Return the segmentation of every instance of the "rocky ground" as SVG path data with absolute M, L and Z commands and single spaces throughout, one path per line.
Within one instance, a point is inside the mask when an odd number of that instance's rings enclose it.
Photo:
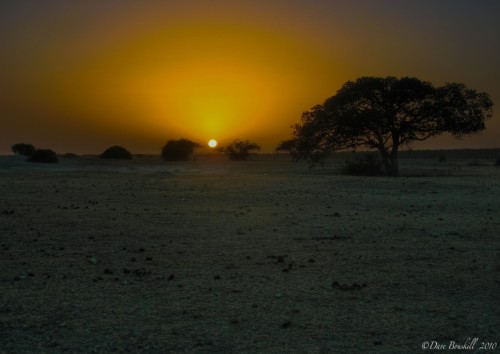
M 493 166 L 471 166 L 447 161 L 447 165 L 418 161 L 402 162 L 405 178 L 339 176 L 335 163 L 323 169 L 308 170 L 306 165 L 263 160 L 241 163 L 205 160 L 170 165 L 159 161 L 105 162 L 90 158 L 62 160 L 58 165 L 29 164 L 15 157 L 0 157 L 0 353 L 128 352 L 133 353 L 290 353 L 421 352 L 424 341 L 448 345 L 452 341 L 464 344 L 468 338 L 480 338 L 475 349 L 483 342 L 500 342 L 500 168 Z

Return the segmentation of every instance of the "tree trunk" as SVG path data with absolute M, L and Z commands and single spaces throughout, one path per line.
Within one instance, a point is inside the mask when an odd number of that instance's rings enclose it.
M 394 177 L 398 176 L 399 172 L 398 163 L 398 145 L 394 145 L 391 152 L 390 157 L 390 163 L 391 167 L 389 173 L 390 176 L 394 176 Z
M 391 175 L 391 171 L 392 167 L 391 164 L 391 160 L 388 151 L 384 148 L 386 147 L 379 147 L 379 150 L 381 154 L 382 158 L 382 164 L 384 168 L 384 170 L 387 175 Z

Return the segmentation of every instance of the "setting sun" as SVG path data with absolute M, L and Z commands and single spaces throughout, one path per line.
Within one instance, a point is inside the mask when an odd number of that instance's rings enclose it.
M 214 139 L 212 139 L 208 141 L 208 146 L 211 148 L 215 148 L 217 145 L 217 141 Z

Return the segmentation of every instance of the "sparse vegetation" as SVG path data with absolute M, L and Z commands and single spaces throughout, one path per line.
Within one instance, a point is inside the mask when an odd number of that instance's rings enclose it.
M 133 158 L 131 153 L 127 150 L 124 148 L 120 146 L 112 146 L 104 151 L 101 155 L 99 155 L 100 158 L 113 159 L 125 159 L 130 160 Z
M 296 141 L 293 139 L 288 139 L 290 140 L 285 140 L 280 143 L 275 149 L 277 152 L 284 151 L 288 152 L 293 155 L 295 150 L 296 150 Z
M 161 154 L 164 161 L 185 161 L 189 159 L 194 150 L 200 146 L 199 144 L 194 142 L 187 139 L 181 139 L 177 140 L 170 140 L 163 146 Z
M 30 156 L 34 153 L 35 149 L 35 148 L 32 144 L 18 143 L 13 145 L 12 144 L 11 150 L 14 154 L 24 156 Z
M 49 149 L 36 149 L 26 161 L 30 162 L 49 163 L 57 163 L 58 159 L 57 154 L 53 151 Z
M 229 145 L 223 149 L 224 153 L 228 156 L 230 160 L 237 161 L 243 161 L 247 160 L 250 156 L 250 152 L 253 151 L 260 150 L 260 146 L 255 143 L 251 142 L 247 140 L 242 141 L 242 140 L 237 139 Z
M 362 157 L 355 160 L 354 161 L 350 160 L 345 161 L 345 165 L 341 173 L 348 175 L 367 176 L 374 176 L 383 174 L 381 161 L 373 154 L 367 154 Z

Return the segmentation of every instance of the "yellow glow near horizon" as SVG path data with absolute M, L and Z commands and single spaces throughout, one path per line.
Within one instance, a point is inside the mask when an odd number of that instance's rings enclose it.
M 237 138 L 252 140 L 262 145 L 273 145 L 290 135 L 290 126 L 310 104 L 302 94 L 305 86 L 310 94 L 322 85 L 313 84 L 315 77 L 320 76 L 320 66 L 312 64 L 309 44 L 270 28 L 255 26 L 249 23 L 188 21 L 165 25 L 148 27 L 132 36 L 116 37 L 113 42 L 93 38 L 87 43 L 82 42 L 72 53 L 71 59 L 57 64 L 56 76 L 49 65 L 46 70 L 34 69 L 29 78 L 33 90 L 29 115 L 42 112 L 54 118 L 58 125 L 70 121 L 65 117 L 70 117 L 82 129 L 99 132 L 107 142 L 110 136 L 156 146 L 170 139 L 185 138 L 199 143 L 215 136 L 222 141 L 231 141 Z M 315 57 L 315 63 L 322 60 Z
M 261 145 L 263 153 L 273 151 L 279 142 L 290 138 L 290 126 L 300 121 L 301 113 L 333 95 L 347 81 L 363 76 L 414 76 L 437 85 L 457 81 L 491 94 L 494 101 L 500 97 L 499 72 L 498 57 L 488 44 L 494 41 L 499 22 L 494 16 L 497 3 L 483 6 L 465 5 L 460 9 L 476 9 L 468 15 L 451 17 L 444 4 L 437 6 L 415 2 L 394 2 L 389 15 L 385 8 L 367 1 L 365 6 L 346 1 L 186 1 L 66 1 L 26 2 L 10 0 L 2 2 L 0 20 L 0 50 L 7 54 L 0 57 L 0 152 L 8 153 L 10 146 L 18 140 L 78 153 L 99 153 L 111 144 L 121 144 L 134 152 L 155 153 L 169 139 L 185 138 L 204 145 L 209 137 L 217 137 L 221 145 L 236 139 L 248 139 Z M 458 147 L 497 147 L 500 121 L 492 118 L 485 133 L 467 139 L 468 146 L 440 136 L 436 143 L 424 142 L 425 146 Z M 463 23 L 469 19 L 473 35 L 463 37 Z M 448 30 L 441 36 L 433 36 L 444 22 Z M 437 15 L 429 21 L 429 10 Z M 457 55 L 457 48 L 463 49 L 464 55 Z
M 148 130 L 157 137 L 161 135 L 167 138 L 186 138 L 201 142 L 208 136 L 215 136 L 223 140 L 232 140 L 236 138 L 253 139 L 269 131 L 282 131 L 284 135 L 289 134 L 289 126 L 300 114 L 300 110 L 288 115 L 290 100 L 305 86 L 302 67 L 309 59 L 307 53 L 294 40 L 273 32 L 247 26 L 231 25 L 198 24 L 154 31 L 97 52 L 92 60 L 81 61 L 82 66 L 73 77 L 79 88 L 85 88 L 86 96 L 76 95 L 88 99 L 90 93 L 93 102 L 101 102 L 98 106 L 117 107 L 116 116 L 108 115 L 109 126 L 120 126 L 125 131 L 137 131 L 137 123 L 145 136 Z M 136 116 L 125 121 L 120 113 L 126 107 L 127 114 Z
M 212 139 L 208 141 L 208 146 L 211 148 L 215 148 L 217 145 L 217 141 L 214 139 Z

